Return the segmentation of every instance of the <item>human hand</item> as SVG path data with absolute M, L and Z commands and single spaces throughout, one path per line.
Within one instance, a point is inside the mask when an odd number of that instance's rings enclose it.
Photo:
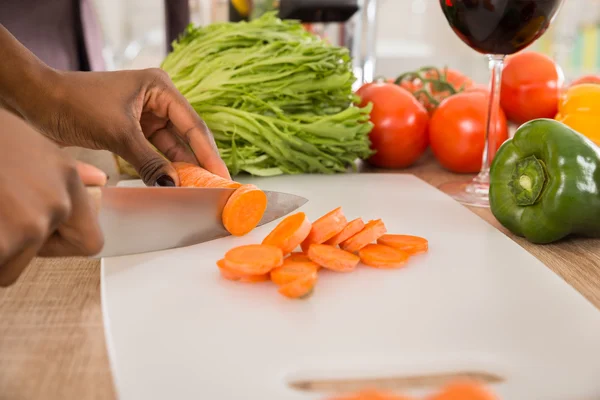
M 220 157 L 212 133 L 183 96 L 177 90 L 166 73 L 159 69 L 108 72 L 58 72 L 56 79 L 48 82 L 53 86 L 44 92 L 53 94 L 46 106 L 26 116 L 44 135 L 60 145 L 109 150 L 125 159 L 133 166 L 147 185 L 174 186 L 179 184 L 178 176 L 170 162 L 181 161 L 199 165 L 220 176 L 230 178 L 226 165 Z M 167 159 L 158 154 L 152 145 L 162 152 Z
M 79 177 L 75 161 L 51 142 L 37 132 L 21 119 L 5 110 L 0 110 L 0 286 L 8 286 L 14 282 L 35 256 L 84 256 L 96 254 L 101 251 L 104 241 L 91 200 Z

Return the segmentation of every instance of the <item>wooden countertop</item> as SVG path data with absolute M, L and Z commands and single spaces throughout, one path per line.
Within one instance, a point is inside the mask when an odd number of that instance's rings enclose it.
M 39 259 L 34 261 L 14 286 L 0 291 L 0 400 L 62 400 L 77 399 L 112 400 L 116 398 L 106 352 L 100 301 L 100 261 L 83 259 Z M 596 306 L 600 308 L 600 240 L 579 238 L 545 246 L 533 245 L 520 238 L 516 238 L 500 226 L 488 210 L 473 208 L 472 211 L 502 231 L 535 256 L 577 290 Z M 454 175 L 443 170 L 428 155 L 417 165 L 401 172 L 412 173 L 435 186 L 447 181 L 470 177 Z

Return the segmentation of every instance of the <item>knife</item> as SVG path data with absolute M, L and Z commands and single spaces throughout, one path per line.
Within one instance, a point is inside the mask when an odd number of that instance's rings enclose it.
M 221 222 L 222 211 L 228 199 L 235 189 L 229 188 L 149 187 L 89 187 L 88 192 L 92 198 L 99 214 L 99 221 L 104 237 L 105 244 L 101 252 L 92 258 L 109 257 L 149 252 L 188 246 L 228 236 L 230 235 Z M 263 225 L 291 213 L 306 203 L 307 199 L 293 194 L 271 191 L 264 191 L 268 200 L 267 208 L 258 226 Z

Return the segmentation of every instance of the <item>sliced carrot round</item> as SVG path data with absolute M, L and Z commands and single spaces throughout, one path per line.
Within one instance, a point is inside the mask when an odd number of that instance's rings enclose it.
M 342 229 L 342 231 L 337 234 L 330 239 L 324 243 L 335 246 L 346 240 L 362 230 L 365 225 L 361 217 L 351 221 Z
M 312 227 L 310 233 L 301 245 L 303 251 L 307 252 L 311 244 L 319 244 L 323 243 L 342 231 L 347 224 L 347 220 L 343 213 L 342 208 L 339 207 L 324 215 L 312 223 Z
M 267 207 L 267 197 L 265 193 L 254 185 L 250 184 L 246 184 L 236 189 L 234 193 L 229 198 L 222 212 L 222 222 L 228 232 L 235 236 L 242 236 L 253 230 L 258 224 L 262 218 Z
M 386 233 L 387 229 L 381 219 L 369 221 L 362 230 L 353 236 L 341 243 L 340 246 L 342 249 L 352 253 L 356 252 L 367 245 L 374 242 Z
M 306 297 L 308 295 L 312 292 L 317 282 L 317 272 L 313 271 L 291 282 L 281 286 L 278 291 L 281 294 L 289 298 L 293 298 L 293 299 Z
M 238 273 L 228 268 L 224 259 L 216 261 L 218 266 L 221 274 L 225 279 L 233 281 L 237 281 L 247 283 L 256 283 L 261 282 L 268 281 L 270 278 L 269 274 L 255 275 L 247 275 Z
M 380 244 L 390 246 L 406 252 L 410 254 L 416 254 L 426 252 L 428 251 L 428 240 L 422 237 L 409 235 L 389 234 L 385 234 L 376 241 Z
M 238 188 L 243 185 L 237 182 L 220 177 L 194 164 L 183 162 L 174 162 L 172 164 L 178 174 L 181 187 L 200 187 L 223 188 Z
M 430 400 L 498 400 L 498 398 L 486 389 L 481 383 L 466 381 L 464 382 L 455 382 L 450 384 L 445 387 L 437 394 L 433 396 Z
M 409 254 L 400 250 L 387 246 L 379 244 L 369 244 L 359 250 L 359 256 L 363 264 L 376 268 L 389 269 L 399 268 L 403 266 L 409 258 Z
M 224 265 L 230 270 L 245 275 L 260 275 L 269 273 L 272 269 L 282 265 L 283 261 L 283 252 L 277 247 L 268 245 L 256 244 L 252 244 L 235 247 L 226 252 L 224 259 Z
M 353 271 L 360 261 L 360 258 L 354 254 L 345 251 L 334 246 L 321 244 L 313 244 L 309 247 L 308 254 L 309 258 L 316 263 L 327 269 L 339 272 L 346 272 Z
M 284 254 L 290 253 L 304 241 L 310 232 L 312 225 L 303 211 L 289 216 L 282 220 L 267 236 L 262 243 L 272 245 L 281 248 Z
M 270 273 L 270 278 L 275 284 L 279 286 L 287 284 L 313 272 L 317 272 L 319 268 L 319 265 L 311 261 L 295 261 L 288 258 L 284 260 L 284 261 L 282 266 L 273 269 Z
M 293 261 L 304 261 L 311 262 L 311 261 L 307 254 L 303 252 L 291 252 L 287 259 L 289 259 Z
M 393 393 L 387 391 L 371 389 L 367 389 L 356 393 L 340 397 L 332 398 L 328 400 L 411 400 L 412 398 L 397 395 Z

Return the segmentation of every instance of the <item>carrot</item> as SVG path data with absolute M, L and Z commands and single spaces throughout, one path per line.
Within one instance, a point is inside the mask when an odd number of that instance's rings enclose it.
M 281 266 L 283 262 L 283 252 L 277 247 L 268 245 L 256 244 L 237 246 L 226 252 L 224 259 L 224 265 L 230 270 L 242 275 L 261 275 L 269 273 L 272 269 Z
M 291 252 L 304 241 L 310 232 L 312 225 L 303 211 L 295 214 L 288 216 L 277 225 L 261 243 L 265 244 L 273 245 L 280 248 L 285 255 Z
M 224 259 L 222 259 L 217 261 L 217 266 L 219 267 L 221 275 L 227 280 L 238 281 L 248 283 L 254 283 L 267 281 L 270 277 L 269 274 L 255 275 L 247 275 L 238 273 L 228 268 L 226 264 Z
M 301 298 L 305 297 L 312 292 L 317 282 L 317 271 L 312 272 L 308 273 L 297 279 L 289 283 L 283 285 L 279 288 L 278 292 L 283 295 L 287 297 L 292 299 Z
M 479 382 L 462 381 L 464 382 L 455 382 L 447 385 L 437 394 L 427 400 L 498 400 L 498 398 L 486 389 Z
M 303 251 L 307 252 L 311 244 L 321 244 L 330 239 L 343 230 L 347 223 L 346 217 L 344 215 L 341 207 L 338 207 L 313 222 L 311 230 L 308 236 L 303 242 L 301 246 Z
M 342 231 L 337 234 L 330 239 L 325 242 L 325 244 L 335 246 L 346 240 L 354 235 L 363 229 L 365 225 L 361 217 L 351 221 L 342 229 Z
M 311 261 L 295 261 L 288 258 L 284 260 L 284 261 L 282 266 L 273 269 L 270 273 L 270 278 L 275 284 L 279 286 L 287 284 L 313 272 L 317 272 L 319 268 L 319 265 Z
M 234 193 L 229 198 L 222 212 L 222 222 L 228 232 L 235 236 L 242 236 L 253 230 L 258 224 L 262 218 L 266 210 L 268 201 L 265 193 L 254 185 L 250 184 L 246 184 L 236 189 Z
M 363 390 L 357 393 L 340 397 L 336 397 L 328 400 L 411 400 L 411 398 L 396 395 L 390 392 L 379 390 L 371 389 L 369 390 Z
M 377 241 L 377 243 L 388 246 L 393 247 L 408 253 L 412 255 L 415 254 L 426 252 L 428 251 L 428 240 L 424 238 L 416 236 L 409 235 L 387 234 L 380 237 Z
M 183 162 L 174 162 L 173 164 L 178 174 L 181 187 L 230 188 L 236 189 L 229 198 L 222 212 L 222 222 L 228 232 L 235 236 L 242 236 L 253 230 L 258 224 L 262 218 L 267 206 L 267 198 L 266 194 L 255 186 L 250 184 L 243 185 L 237 182 L 217 176 L 196 165 Z
M 287 259 L 289 259 L 293 261 L 306 261 L 311 262 L 311 261 L 307 254 L 303 252 L 292 252 Z
M 308 255 L 311 260 L 325 268 L 339 272 L 349 272 L 354 270 L 360 260 L 358 256 L 333 246 L 321 244 L 311 244 L 308 251 Z
M 369 244 L 375 241 L 385 234 L 387 230 L 381 219 L 369 221 L 361 231 L 340 244 L 341 249 L 354 253 Z
M 181 187 L 200 187 L 223 188 L 238 188 L 243 185 L 237 182 L 220 177 L 194 164 L 183 162 L 174 162 L 172 164 L 178 174 Z
M 363 264 L 376 268 L 387 269 L 392 269 L 402 267 L 409 258 L 409 254 L 391 247 L 379 244 L 369 244 L 359 250 L 359 256 Z

